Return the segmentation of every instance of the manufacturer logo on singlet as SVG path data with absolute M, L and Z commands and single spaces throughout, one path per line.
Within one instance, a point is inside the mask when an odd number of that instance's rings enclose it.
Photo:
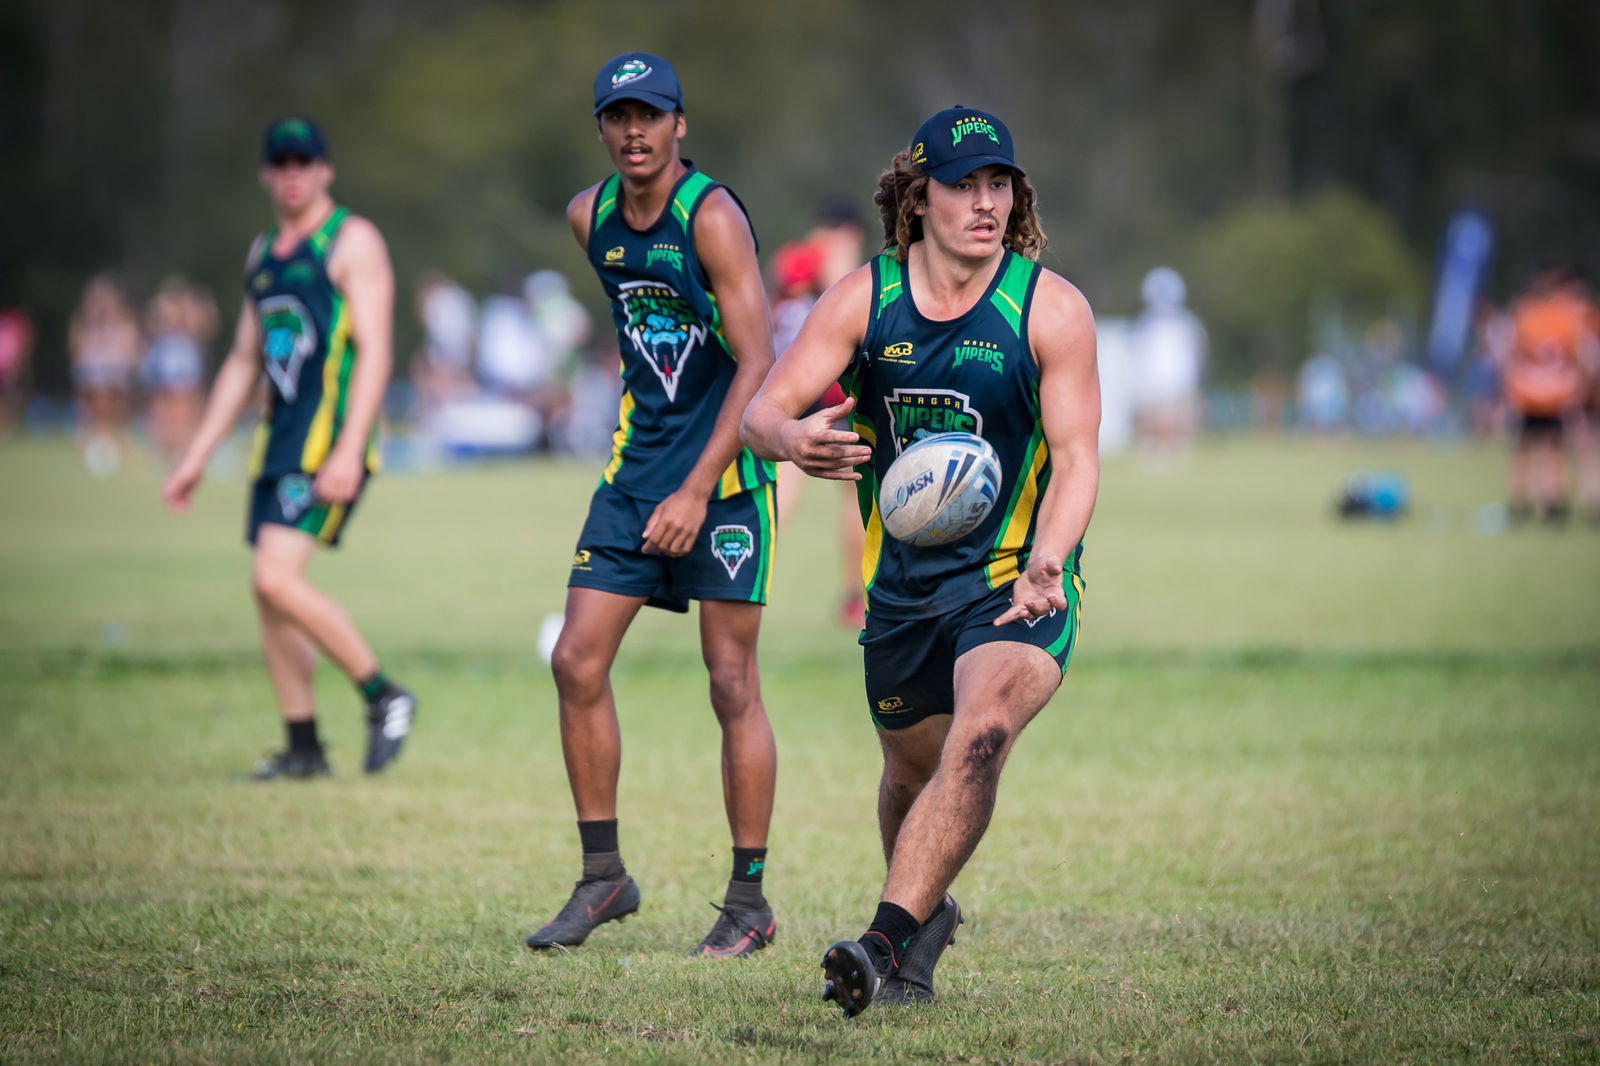
M 895 389 L 893 394 L 883 399 L 892 425 L 897 454 L 911 444 L 927 436 L 947 432 L 964 432 L 982 436 L 984 418 L 971 404 L 966 394 L 946 389 Z
M 625 248 L 622 246 L 616 246 L 605 253 L 604 259 L 607 264 L 612 264 L 621 262 L 625 256 Z
M 670 286 L 656 281 L 641 280 L 622 283 L 618 297 L 627 319 L 625 333 L 638 353 L 650 366 L 661 382 L 669 400 L 675 400 L 685 363 L 706 338 L 707 330 L 685 298 Z
M 743 563 L 753 555 L 753 534 L 746 525 L 721 525 L 714 528 L 711 535 L 711 550 L 727 571 L 730 580 L 734 579 Z
M 278 295 L 263 300 L 257 305 L 263 339 L 262 346 L 263 358 L 267 373 L 283 399 L 291 404 L 297 398 L 300 369 L 317 346 L 317 332 L 311 317 L 299 299 L 292 295 Z
M 910 358 L 914 347 L 911 342 L 899 342 L 884 346 L 882 357 L 885 361 L 910 363 L 915 361 Z

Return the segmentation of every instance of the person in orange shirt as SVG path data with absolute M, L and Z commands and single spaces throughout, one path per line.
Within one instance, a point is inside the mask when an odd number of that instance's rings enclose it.
M 1549 264 L 1536 270 L 1527 292 L 1517 301 L 1512 310 L 1515 333 L 1503 379 L 1508 402 L 1516 417 L 1517 439 L 1510 475 L 1509 501 L 1513 518 L 1526 519 L 1539 507 L 1547 521 L 1561 523 L 1570 512 L 1563 447 L 1569 423 L 1576 424 L 1589 382 L 1600 365 L 1600 347 L 1596 340 L 1594 307 L 1582 292 L 1571 269 L 1564 264 Z

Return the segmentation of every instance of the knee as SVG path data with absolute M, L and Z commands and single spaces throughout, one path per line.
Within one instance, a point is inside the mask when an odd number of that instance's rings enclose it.
M 997 786 L 1001 770 L 1015 734 L 1003 724 L 991 723 L 984 725 L 961 740 L 951 754 L 955 757 L 962 778 L 969 784 L 992 789 Z
M 719 721 L 725 724 L 741 719 L 747 715 L 760 712 L 759 684 L 753 664 L 739 663 L 709 663 L 710 701 Z
M 569 641 L 561 640 L 556 645 L 551 654 L 552 673 L 560 696 L 566 700 L 586 701 L 598 696 L 606 687 L 608 671 L 606 665 L 580 647 Z
M 286 601 L 290 590 L 296 578 L 293 572 L 287 568 L 272 562 L 258 559 L 252 569 L 252 592 L 259 603 L 276 608 L 281 608 Z

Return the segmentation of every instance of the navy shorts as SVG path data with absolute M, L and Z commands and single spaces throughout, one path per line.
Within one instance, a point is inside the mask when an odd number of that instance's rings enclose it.
M 247 542 L 253 545 L 257 542 L 259 528 L 264 524 L 284 525 L 308 533 L 325 546 L 337 546 L 350 517 L 366 486 L 367 478 L 363 478 L 355 497 L 346 504 L 328 504 L 314 500 L 312 489 L 314 475 L 303 473 L 293 473 L 284 475 L 259 478 L 253 485 L 247 525 Z
M 681 558 L 642 552 L 643 530 L 659 502 L 636 499 L 603 482 L 596 490 L 574 555 L 568 587 L 591 588 L 623 595 L 646 597 L 649 605 L 686 613 L 689 599 L 766 603 L 770 586 L 776 521 L 773 485 L 769 483 L 731 497 L 708 502 L 706 519 L 691 550 Z
M 985 597 L 937 617 L 917 619 L 883 619 L 869 612 L 860 640 L 863 650 L 866 695 L 871 716 L 877 726 L 885 730 L 905 729 L 933 715 L 954 713 L 953 671 L 957 658 L 975 647 L 996 642 L 1017 642 L 1041 648 L 1051 655 L 1065 673 L 1073 652 L 1081 618 L 1082 578 L 1068 573 L 1064 586 L 1068 607 L 1031 621 L 1017 620 L 998 628 L 991 623 L 1011 607 L 1012 588 L 1010 583 L 989 592 Z

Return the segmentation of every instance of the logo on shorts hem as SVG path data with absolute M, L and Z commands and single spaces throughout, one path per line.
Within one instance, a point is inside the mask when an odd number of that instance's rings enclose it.
M 1018 619 L 1026 624 L 1028 628 L 1032 629 L 1040 622 L 1055 616 L 1058 610 L 1052 607 L 1047 614 L 1041 616 Z
M 586 549 L 580 549 L 574 554 L 572 562 L 572 569 L 587 571 L 593 569 L 588 565 L 591 558 L 591 552 Z
M 876 705 L 879 711 L 886 714 L 897 713 L 901 711 L 905 708 L 905 702 L 900 696 L 892 696 L 878 701 Z
M 754 537 L 749 527 L 742 525 L 720 525 L 713 529 L 711 535 L 711 552 L 721 562 L 728 574 L 730 580 L 735 579 L 740 568 L 753 555 Z
M 277 496 L 281 511 L 285 519 L 290 522 L 296 522 L 310 507 L 313 499 L 311 478 L 303 474 L 292 474 L 280 478 L 277 485 Z

